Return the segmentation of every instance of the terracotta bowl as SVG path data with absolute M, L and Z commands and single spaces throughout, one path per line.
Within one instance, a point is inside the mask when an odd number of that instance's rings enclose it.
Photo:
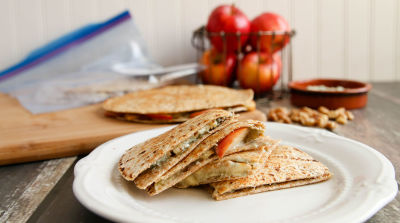
M 298 106 L 307 106 L 312 108 L 316 108 L 320 106 L 324 106 L 330 109 L 335 109 L 341 107 L 348 109 L 352 109 L 361 108 L 365 106 L 367 102 L 368 98 L 367 92 L 372 88 L 370 84 L 357 81 L 346 80 L 330 79 L 311 79 L 313 80 L 298 81 L 294 81 L 288 84 L 291 92 L 291 104 Z M 336 87 L 340 86 L 344 87 L 344 90 L 322 90 L 324 89 L 316 90 L 311 90 L 306 87 L 311 85 L 314 86 L 319 85 L 323 85 L 327 87 Z

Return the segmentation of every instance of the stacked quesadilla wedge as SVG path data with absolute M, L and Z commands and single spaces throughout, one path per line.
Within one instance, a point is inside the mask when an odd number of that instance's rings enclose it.
M 189 154 L 200 143 L 206 138 L 235 120 L 235 116 L 231 113 L 223 110 L 211 110 L 199 116 L 195 117 L 180 125 L 156 137 L 150 139 L 140 144 L 134 146 L 125 153 L 121 158 L 119 162 L 119 171 L 126 180 L 132 181 L 138 178 L 142 180 L 140 184 L 139 188 L 145 188 L 158 179 L 181 160 Z
M 172 86 L 130 93 L 120 97 L 110 98 L 103 103 L 103 107 L 106 116 L 129 121 L 148 123 L 172 123 L 183 122 L 207 110 L 216 108 L 223 109 L 236 113 L 246 111 L 250 111 L 255 109 L 255 103 L 253 100 L 254 93 L 251 89 L 245 90 L 236 90 L 224 87 L 205 85 L 182 85 L 180 86 Z
M 215 160 L 218 160 L 218 154 L 223 156 L 244 151 L 253 150 L 258 147 L 253 142 L 259 137 L 262 137 L 264 132 L 264 126 L 261 122 L 250 120 L 245 121 L 235 121 L 220 129 L 200 143 L 194 150 L 167 172 L 153 183 L 151 185 L 146 180 L 145 175 L 139 176 L 135 181 L 136 185 L 140 188 L 144 186 L 150 195 L 155 195 L 173 186 L 202 167 Z M 234 175 L 235 169 L 233 168 L 228 168 L 226 175 Z M 223 147 L 219 147 L 224 139 L 230 139 L 229 143 L 225 143 Z M 222 148 L 220 153 L 218 153 L 218 148 Z
M 157 137 L 135 146 L 126 152 L 121 158 L 119 164 L 119 169 L 121 174 L 126 180 L 133 181 L 139 189 L 144 189 L 151 195 L 157 194 L 173 186 L 202 167 L 214 161 L 219 159 L 218 156 L 224 156 L 223 160 L 232 161 L 225 163 L 230 165 L 224 170 L 223 179 L 233 179 L 249 175 L 253 170 L 255 165 L 263 157 L 270 153 L 268 147 L 278 142 L 271 140 L 259 140 L 260 137 L 263 138 L 264 126 L 261 122 L 251 120 L 243 121 L 237 121 L 234 117 L 232 113 L 222 110 L 211 110 L 193 118 L 169 131 Z M 199 123 L 213 123 L 217 120 L 225 117 L 226 121 L 221 123 L 211 131 L 198 127 Z M 243 153 L 241 160 L 236 154 Z M 204 176 L 205 179 L 214 178 L 211 176 Z M 222 141 L 224 141 L 223 146 L 220 146 Z M 210 121 L 212 117 L 215 121 Z
M 246 177 L 238 179 L 218 182 L 210 184 L 212 191 L 212 197 L 217 200 L 223 200 L 257 193 L 300 186 L 328 180 L 332 175 L 326 166 L 315 160 L 309 155 L 299 149 L 288 146 L 278 145 L 272 152 L 261 168 Z
M 262 122 L 252 120 L 238 121 L 233 113 L 219 109 L 213 109 L 203 113 L 154 138 L 148 140 L 129 149 L 121 158 L 118 166 L 122 177 L 129 181 L 134 181 L 135 185 L 140 189 L 146 190 L 149 195 L 155 195 L 171 187 L 185 188 L 204 184 L 209 185 L 212 191 L 212 197 L 217 200 L 222 200 L 262 192 L 316 183 L 329 179 L 331 174 L 325 165 L 315 160 L 311 156 L 296 148 L 277 144 L 280 142 L 264 136 L 265 128 Z

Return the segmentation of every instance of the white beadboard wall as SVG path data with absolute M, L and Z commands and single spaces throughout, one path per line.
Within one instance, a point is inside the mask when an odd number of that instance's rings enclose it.
M 101 21 L 114 15 L 125 9 L 130 10 L 140 31 L 147 42 L 151 54 L 160 64 L 169 65 L 196 61 L 196 53 L 190 44 L 192 31 L 207 21 L 208 15 L 213 8 L 222 3 L 234 3 L 246 13 L 250 19 L 265 11 L 275 12 L 283 15 L 297 32 L 293 42 L 293 59 L 294 79 L 300 79 L 318 77 L 348 78 L 369 81 L 400 81 L 400 0 L 271 0 L 239 0 L 231 1 L 207 0 L 83 0 L 0 0 L 0 70 L 16 62 L 25 56 L 31 50 L 71 30 L 91 22 Z

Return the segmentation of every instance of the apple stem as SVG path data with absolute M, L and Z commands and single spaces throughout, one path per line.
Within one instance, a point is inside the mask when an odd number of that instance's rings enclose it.
M 232 3 L 231 6 L 231 13 L 229 14 L 233 15 L 234 14 L 235 4 L 236 3 Z

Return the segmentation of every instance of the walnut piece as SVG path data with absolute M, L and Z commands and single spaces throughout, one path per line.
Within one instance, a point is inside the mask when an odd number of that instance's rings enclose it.
M 353 120 L 354 118 L 354 117 L 353 113 L 349 111 L 345 111 L 345 115 L 346 115 L 348 120 Z
M 332 130 L 333 130 L 338 126 L 336 122 L 332 121 L 328 121 L 327 125 L 326 126 L 327 129 Z
M 289 112 L 286 108 L 280 107 L 273 109 L 269 111 L 268 116 L 268 120 L 275 121 L 275 122 L 288 123 L 288 124 L 292 123 L 292 122 L 289 116 Z
M 347 116 L 343 114 L 341 114 L 336 118 L 336 122 L 343 125 L 346 124 L 347 124 Z

